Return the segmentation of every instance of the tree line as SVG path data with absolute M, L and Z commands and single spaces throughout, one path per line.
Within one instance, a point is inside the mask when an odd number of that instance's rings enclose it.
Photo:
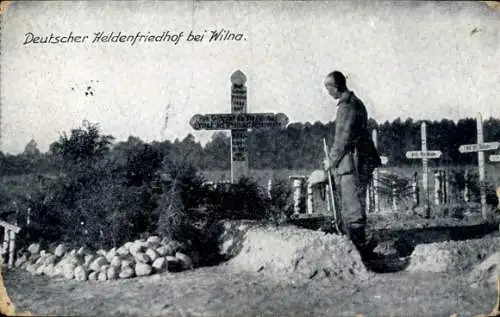
M 251 130 L 248 134 L 249 166 L 253 169 L 314 169 L 320 167 L 323 156 L 323 137 L 331 146 L 335 133 L 335 122 L 322 123 L 320 122 L 308 123 L 291 123 L 285 128 L 276 128 Z M 159 165 L 165 153 L 185 158 L 191 164 L 201 170 L 226 170 L 230 168 L 230 135 L 225 132 L 215 132 L 210 141 L 203 146 L 190 133 L 183 139 L 156 141 L 147 143 L 131 135 L 128 140 L 114 143 L 106 156 L 120 164 L 129 164 L 130 168 L 138 170 L 137 175 L 145 175 Z M 427 145 L 429 150 L 440 150 L 443 154 L 439 160 L 433 160 L 432 164 L 450 164 L 457 165 L 474 164 L 477 159 L 476 155 L 459 153 L 458 149 L 460 145 L 473 143 L 477 141 L 476 119 L 472 118 L 465 118 L 456 122 L 445 119 L 438 121 L 427 121 Z M 369 120 L 369 130 L 378 129 L 378 146 L 380 154 L 389 157 L 388 166 L 399 166 L 420 164 L 420 160 L 408 160 L 404 154 L 408 151 L 421 149 L 420 128 L 422 121 L 409 118 L 404 121 L 399 118 L 390 122 L 379 123 L 372 119 Z M 54 142 L 46 153 L 42 153 L 37 149 L 35 141 L 31 141 L 26 147 L 24 152 L 16 155 L 0 153 L 0 175 L 24 174 L 34 172 L 49 172 L 58 168 L 54 159 L 59 141 Z M 500 119 L 490 118 L 483 123 L 485 142 L 500 140 Z M 112 136 L 107 136 L 106 142 L 115 140 Z M 74 129 L 78 135 L 79 129 Z

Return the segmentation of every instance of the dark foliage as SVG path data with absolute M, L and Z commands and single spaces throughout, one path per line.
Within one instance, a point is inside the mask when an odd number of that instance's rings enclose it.
M 249 132 L 248 144 L 249 152 L 249 164 L 251 169 L 314 169 L 320 166 L 323 155 L 322 139 L 326 138 L 329 144 L 333 143 L 335 128 L 335 122 L 324 123 L 318 122 L 313 124 L 308 123 L 291 123 L 285 128 L 258 129 Z M 188 159 L 193 166 L 203 170 L 226 170 L 230 168 L 230 138 L 228 133 L 217 132 L 204 147 L 190 135 L 181 140 L 158 142 L 146 144 L 137 138 L 132 137 L 126 142 L 120 142 L 113 147 L 111 156 L 120 161 L 122 166 L 128 165 L 129 170 L 128 181 L 132 184 L 138 184 L 151 179 L 153 170 L 158 168 L 165 154 L 169 153 L 174 156 L 189 153 Z M 476 164 L 477 156 L 473 154 L 462 154 L 457 150 L 461 144 L 476 143 L 476 121 L 472 118 L 465 118 L 456 122 L 446 119 L 439 121 L 427 121 L 428 148 L 432 150 L 441 150 L 443 154 L 439 160 L 430 160 L 429 165 L 456 164 Z M 378 130 L 378 146 L 380 154 L 389 157 L 388 166 L 419 165 L 420 160 L 408 160 L 405 156 L 405 152 L 420 149 L 420 126 L 422 122 L 411 119 L 402 120 L 399 118 L 391 122 L 378 123 L 372 119 L 369 120 L 369 128 Z M 82 128 L 72 130 L 70 136 L 63 134 L 58 142 L 51 145 L 51 153 L 56 153 L 67 161 L 87 160 L 109 151 L 109 145 L 114 137 L 99 135 L 97 125 L 87 124 Z M 49 155 L 40 153 L 33 143 L 28 145 L 24 153 L 18 155 L 0 154 L 0 175 L 8 175 L 51 171 L 61 164 Z M 484 136 L 486 141 L 500 140 L 500 119 L 488 118 L 484 123 Z M 145 165 L 139 163 L 146 161 L 150 163 Z

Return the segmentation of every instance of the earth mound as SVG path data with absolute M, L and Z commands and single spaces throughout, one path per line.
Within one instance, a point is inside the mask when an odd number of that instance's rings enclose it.
M 225 233 L 222 238 L 223 251 L 232 258 L 225 264 L 239 270 L 268 273 L 278 276 L 286 275 L 290 278 L 296 278 L 300 280 L 328 280 L 332 279 L 341 280 L 366 280 L 372 276 L 365 266 L 358 251 L 352 242 L 345 237 L 301 228 L 292 225 L 280 226 L 264 225 L 252 223 L 233 223 L 225 223 Z
M 476 288 L 481 286 L 494 284 L 500 277 L 500 252 L 496 252 L 479 264 L 475 266 L 473 270 L 469 273 L 468 280 L 471 286 L 472 287 Z
M 500 243 L 500 237 L 476 239 L 458 241 L 450 241 L 437 243 L 423 244 L 417 245 L 410 258 L 410 263 L 406 270 L 416 272 L 463 272 L 471 269 L 487 257 L 496 252 Z

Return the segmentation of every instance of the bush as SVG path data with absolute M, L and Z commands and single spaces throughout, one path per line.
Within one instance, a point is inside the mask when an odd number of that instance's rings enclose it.
M 274 223 L 278 224 L 279 223 L 293 214 L 293 193 L 290 184 L 286 180 L 280 179 L 273 179 L 270 193 L 269 204 L 270 213 L 269 214 Z M 305 199 L 301 200 L 305 202 Z
M 234 220 L 238 219 L 257 220 L 269 219 L 269 203 L 264 190 L 259 186 L 257 182 L 248 178 L 241 178 L 238 183 L 225 186 L 218 186 L 212 189 L 207 189 L 205 204 L 210 205 L 220 218 Z
M 46 178 L 42 177 L 41 186 L 42 190 L 30 203 L 34 215 L 30 239 L 35 240 L 62 241 L 77 246 L 85 245 L 93 249 L 113 247 L 139 237 L 141 233 L 155 231 L 157 220 L 153 213 L 156 203 L 150 178 L 157 166 L 140 169 L 141 165 L 158 159 L 158 153 L 150 151 L 149 147 L 135 147 L 136 154 L 128 152 L 124 161 L 109 149 L 112 137 L 100 135 L 97 126 L 89 125 L 82 129 L 73 130 L 70 137 L 64 135 L 50 147 L 54 160 L 60 162 L 60 171 L 58 177 Z M 139 173 L 139 177 L 131 180 L 131 176 Z
M 158 219 L 156 233 L 167 238 L 180 242 L 188 253 L 196 253 L 200 259 L 199 265 L 210 265 L 218 263 L 220 259 L 218 255 L 218 241 L 222 228 L 219 221 L 223 216 L 209 202 L 209 190 L 203 186 L 203 180 L 192 165 L 185 164 L 175 165 L 168 161 L 165 165 L 161 174 L 162 180 L 163 193 L 158 196 L 157 206 L 154 212 Z
M 444 218 L 448 218 L 463 219 L 468 208 L 462 204 L 447 204 L 445 205 L 433 206 L 431 212 L 431 218 L 435 219 Z

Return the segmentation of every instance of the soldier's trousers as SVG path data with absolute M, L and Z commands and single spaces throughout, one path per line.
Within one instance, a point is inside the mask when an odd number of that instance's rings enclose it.
M 340 205 L 340 210 L 342 218 L 342 230 L 356 243 L 354 240 L 364 240 L 364 231 L 366 224 L 366 197 L 367 187 L 370 181 L 370 176 L 364 176 L 360 177 L 356 174 L 352 173 L 351 174 L 339 175 L 335 175 L 335 181 L 337 200 Z M 362 244 L 364 241 L 360 241 Z

